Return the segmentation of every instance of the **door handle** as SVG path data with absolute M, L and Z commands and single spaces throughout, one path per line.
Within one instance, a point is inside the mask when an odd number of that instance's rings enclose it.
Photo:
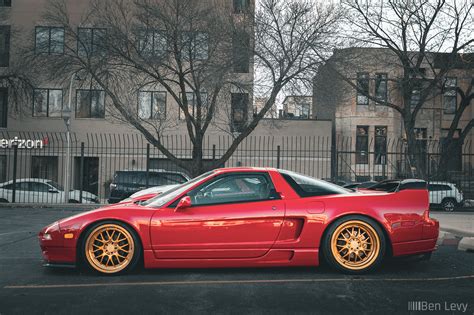
M 277 210 L 277 207 L 276 206 L 272 206 L 272 210 Z

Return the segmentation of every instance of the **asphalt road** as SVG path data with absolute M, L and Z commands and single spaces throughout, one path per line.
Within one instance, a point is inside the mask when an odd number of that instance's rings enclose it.
M 474 314 L 474 253 L 459 252 L 455 246 L 441 246 L 428 262 L 412 262 L 401 260 L 387 262 L 383 268 L 372 274 L 358 277 L 343 275 L 323 267 L 317 268 L 222 269 L 198 269 L 142 270 L 130 275 L 110 277 L 97 276 L 74 270 L 46 269 L 42 267 L 41 255 L 36 236 L 39 229 L 57 219 L 68 216 L 78 212 L 53 209 L 24 209 L 0 209 L 0 314 L 64 314 L 87 313 L 91 314 L 154 313 L 186 314 L 193 313 L 238 314 L 242 313 L 273 314 L 305 313 L 338 314 L 407 314 L 409 301 L 424 301 L 433 304 L 440 314 Z

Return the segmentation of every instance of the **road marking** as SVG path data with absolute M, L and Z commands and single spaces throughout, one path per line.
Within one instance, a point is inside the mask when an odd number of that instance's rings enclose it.
M 307 283 L 330 282 L 346 282 L 350 281 L 365 282 L 400 282 L 409 281 L 413 282 L 418 281 L 442 281 L 453 280 L 474 279 L 474 275 L 468 275 L 464 276 L 447 277 L 429 278 L 363 278 L 337 278 L 315 279 L 277 279 L 243 280 L 214 280 L 192 281 L 167 281 L 145 282 L 128 282 L 106 283 L 94 283 L 72 284 L 47 284 L 39 285 L 35 284 L 27 285 L 10 285 L 4 286 L 4 289 L 42 289 L 65 288 L 78 288 L 116 286 L 159 286 L 182 285 L 218 285 L 241 284 L 256 284 L 289 283 Z
M 0 233 L 0 236 L 15 234 L 24 233 L 30 233 L 30 234 L 34 232 L 30 231 L 16 231 L 14 232 Z

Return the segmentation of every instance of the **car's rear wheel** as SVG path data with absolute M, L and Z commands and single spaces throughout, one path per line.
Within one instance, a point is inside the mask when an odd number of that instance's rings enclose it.
M 141 245 L 135 232 L 126 225 L 120 222 L 112 221 L 101 222 L 91 227 L 87 232 L 83 240 L 83 244 L 82 249 L 84 260 L 89 268 L 100 273 L 107 274 L 117 274 L 132 270 L 137 264 L 140 258 L 141 252 Z
M 354 274 L 363 273 L 375 269 L 382 262 L 386 247 L 385 235 L 377 223 L 370 219 L 362 216 L 348 216 L 335 221 L 329 228 L 323 240 L 323 254 L 327 262 L 335 268 L 344 272 Z
M 455 210 L 456 206 L 456 202 L 455 200 L 450 198 L 447 198 L 443 200 L 442 205 L 443 210 L 447 212 L 451 212 Z

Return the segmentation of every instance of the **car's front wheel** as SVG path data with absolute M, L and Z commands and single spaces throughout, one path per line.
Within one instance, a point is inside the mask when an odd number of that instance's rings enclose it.
M 141 245 L 139 240 L 134 231 L 126 225 L 120 222 L 112 221 L 98 223 L 89 228 L 83 240 L 82 247 L 82 251 L 85 262 L 89 268 L 100 273 L 107 274 L 117 274 L 132 270 L 139 263 L 141 252 Z
M 323 255 L 327 262 L 333 267 L 346 273 L 355 274 L 363 273 L 375 269 L 382 262 L 386 247 L 386 243 L 384 233 L 376 222 L 363 216 L 348 216 L 337 220 L 330 226 L 323 240 Z
M 456 206 L 456 202 L 455 200 L 450 198 L 447 198 L 443 200 L 442 205 L 443 210 L 447 212 L 451 212 L 455 210 Z

